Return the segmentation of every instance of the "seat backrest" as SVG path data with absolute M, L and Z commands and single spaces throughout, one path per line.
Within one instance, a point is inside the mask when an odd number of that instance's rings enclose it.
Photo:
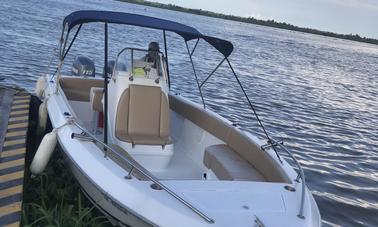
M 290 182 L 290 180 L 280 166 L 274 161 L 272 157 L 264 151 L 262 151 L 260 146 L 257 144 L 242 131 L 211 115 L 200 107 L 174 95 L 170 95 L 170 105 L 172 110 L 193 122 L 198 126 L 215 136 L 229 146 L 235 152 L 248 162 L 265 177 L 267 181 L 274 182 Z
M 230 132 L 227 141 L 227 145 L 233 149 L 233 150 L 250 163 L 270 182 L 282 182 L 289 183 L 290 180 L 284 171 L 279 165 L 279 163 L 275 162 L 271 156 L 261 149 L 261 147 L 257 144 L 243 132 L 238 129 L 234 128 L 230 130 Z
M 214 116 L 215 115 L 210 115 L 207 111 L 189 102 L 184 99 L 180 98 L 175 95 L 169 94 L 169 100 L 170 108 L 177 113 L 188 119 L 194 123 L 198 126 L 212 134 L 222 141 L 226 142 L 228 137 L 229 131 L 232 127 L 220 119 Z
M 123 141 L 135 144 L 154 145 L 165 145 L 170 143 L 169 133 L 170 135 L 170 113 L 168 99 L 166 95 L 162 91 L 160 87 L 137 85 L 130 85 L 123 93 L 120 98 L 117 108 L 115 127 L 115 134 L 117 138 Z
M 90 91 L 92 87 L 96 87 L 103 88 L 104 82 L 103 80 L 99 79 L 86 78 L 78 77 L 62 77 L 64 78 L 60 78 L 59 82 L 68 100 L 74 101 L 78 101 L 89 102 L 90 100 Z
M 103 88 L 93 87 L 92 87 L 90 91 L 90 101 L 91 107 L 93 111 L 102 112 L 103 112 L 103 106 L 102 101 L 104 90 Z

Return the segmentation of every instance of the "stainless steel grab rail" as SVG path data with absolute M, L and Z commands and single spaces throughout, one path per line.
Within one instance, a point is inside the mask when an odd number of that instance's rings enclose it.
M 187 201 L 168 188 L 168 187 L 163 184 L 154 176 L 147 170 L 134 160 L 130 160 L 126 158 L 122 155 L 120 154 L 111 147 L 104 143 L 98 139 L 92 134 L 78 123 L 75 120 L 71 119 L 72 124 L 76 126 L 92 139 L 93 141 L 98 143 L 108 150 L 110 150 L 120 158 L 128 163 L 132 167 L 130 171 L 129 172 L 128 176 L 131 176 L 132 171 L 135 169 L 141 173 L 146 177 L 157 185 L 168 193 L 175 198 L 194 212 L 206 221 L 210 223 L 215 223 L 214 219 L 211 218 L 195 207 Z M 105 150 L 105 157 L 107 156 L 107 152 Z
M 277 145 L 281 147 L 292 159 L 294 161 L 298 168 L 299 172 L 297 176 L 296 181 L 299 182 L 299 178 L 303 179 L 302 180 L 302 184 L 301 201 L 299 213 L 297 216 L 300 218 L 304 219 L 305 217 L 303 214 L 304 208 L 305 196 L 306 188 L 306 184 L 304 172 L 300 164 L 294 156 L 283 144 L 284 143 L 280 141 L 276 141 L 272 139 L 271 140 L 273 143 L 273 145 Z

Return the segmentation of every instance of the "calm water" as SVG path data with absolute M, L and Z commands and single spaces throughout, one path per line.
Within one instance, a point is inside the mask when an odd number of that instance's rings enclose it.
M 73 11 L 81 9 L 92 9 L 122 11 L 150 15 L 174 20 L 191 25 L 208 34 L 228 39 L 234 43 L 236 49 L 230 58 L 251 99 L 255 103 L 263 121 L 272 135 L 283 138 L 287 145 L 296 155 L 304 167 L 309 187 L 312 191 L 319 206 L 324 226 L 378 226 L 378 46 L 240 23 L 133 5 L 111 1 L 55 1 L 51 0 L 35 1 L 2 0 L 0 6 L 0 79 L 2 84 L 22 87 L 32 91 L 37 77 L 44 73 L 50 57 L 57 43 L 63 17 Z M 207 84 L 204 91 L 211 108 L 216 110 L 229 119 L 258 135 L 262 136 L 246 107 L 245 102 L 230 71 L 225 67 L 220 69 Z M 168 38 L 173 90 L 198 101 L 196 87 L 187 61 L 184 43 L 176 34 L 169 34 Z M 161 42 L 161 32 L 153 30 L 141 30 L 136 28 L 110 25 L 110 56 L 114 57 L 123 47 L 146 47 L 149 41 L 154 40 Z M 80 53 L 95 59 L 98 73 L 102 72 L 102 25 L 84 26 L 77 42 L 67 60 L 66 72 L 74 57 Z M 222 57 L 201 41 L 194 57 L 202 80 L 215 66 Z

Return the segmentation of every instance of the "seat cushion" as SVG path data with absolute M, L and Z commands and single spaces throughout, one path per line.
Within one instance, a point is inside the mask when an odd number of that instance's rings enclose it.
M 245 160 L 228 146 L 225 144 L 219 144 L 210 146 L 205 149 L 204 162 L 205 166 L 213 171 L 217 177 L 221 180 L 227 180 L 250 181 L 267 181 L 260 172 L 253 167 L 250 163 Z
M 64 92 L 68 100 L 77 101 L 81 101 L 86 102 L 90 101 L 90 89 L 93 87 L 97 87 L 102 88 L 105 82 L 101 79 L 86 78 L 76 77 L 62 77 L 59 81 L 60 85 Z
M 103 88 L 93 87 L 92 87 L 90 91 L 90 101 L 92 110 L 100 112 L 104 111 L 103 110 L 102 100 L 103 94 Z
M 200 106 L 194 104 L 177 95 L 169 94 L 169 101 L 171 109 L 185 118 L 191 121 L 198 126 L 215 136 L 229 146 L 232 151 L 244 160 L 261 175 L 262 175 L 265 180 L 271 182 L 281 182 L 290 183 L 291 181 L 279 163 L 268 153 L 262 150 L 260 146 L 244 132 L 229 124 L 216 116 L 212 115 L 210 111 L 206 111 Z M 220 165 L 220 163 L 216 163 L 214 168 Z M 221 172 L 218 167 L 217 171 L 219 175 Z
M 161 92 L 161 87 L 152 87 L 136 85 L 129 86 L 130 93 L 129 106 L 129 111 L 128 132 L 129 136 L 142 137 L 159 137 L 160 121 L 160 114 Z
M 191 121 L 198 126 L 203 129 L 207 131 L 221 140 L 226 141 L 230 130 L 231 126 L 226 123 L 222 120 L 206 111 L 201 107 L 195 105 L 176 95 L 170 94 L 169 97 L 169 103 L 171 109 L 185 118 Z
M 166 95 L 162 92 L 160 87 L 137 85 L 130 85 L 128 89 L 125 90 L 121 96 L 117 109 L 116 122 L 116 137 L 122 141 L 123 141 L 135 144 L 152 145 L 165 145 L 171 143 L 170 136 L 170 119 L 169 104 Z
M 252 163 L 255 168 L 261 173 L 263 174 L 267 181 L 272 182 L 290 182 L 290 180 L 287 176 L 283 169 L 281 168 L 279 163 L 275 162 L 271 156 L 266 152 L 261 149 L 252 139 L 248 137 L 246 133 L 235 128 L 230 130 L 229 136 L 227 142 L 230 148 L 235 151 L 238 155 L 242 156 L 247 162 Z
M 153 136 L 144 136 L 146 135 L 141 136 L 135 135 L 131 136 L 125 133 L 121 132 L 119 132 L 117 136 L 119 140 L 126 142 L 135 144 L 150 145 L 164 145 L 171 144 L 172 142 L 171 138 L 169 136 L 164 138 Z

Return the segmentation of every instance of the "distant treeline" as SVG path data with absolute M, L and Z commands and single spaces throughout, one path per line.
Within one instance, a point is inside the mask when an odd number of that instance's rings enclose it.
M 296 26 L 283 22 L 277 22 L 273 20 L 261 20 L 251 17 L 245 18 L 247 17 L 241 17 L 232 15 L 228 15 L 222 14 L 200 9 L 194 9 L 186 8 L 171 4 L 164 4 L 155 2 L 140 0 L 118 0 L 120 1 L 137 4 L 160 8 L 200 15 L 230 20 L 248 23 L 266 26 L 280 28 L 290 30 L 303 32 L 332 37 L 363 42 L 374 44 L 378 44 L 378 40 L 370 38 L 362 37 L 357 34 L 340 34 L 331 32 L 321 31 L 316 29 L 306 28 Z

